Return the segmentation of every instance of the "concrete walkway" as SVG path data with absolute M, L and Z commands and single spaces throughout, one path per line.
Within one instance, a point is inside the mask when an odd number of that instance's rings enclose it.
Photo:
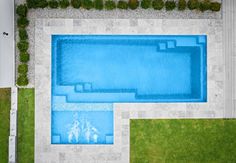
M 14 35 L 14 0 L 0 0 L 0 21 L 1 19 L 0 28 L 0 88 L 12 87 L 15 83 L 15 76 L 14 78 L 15 70 L 15 62 Z
M 236 35 L 235 31 L 236 25 L 236 1 L 234 0 L 224 0 L 223 3 L 223 54 L 225 57 L 225 113 L 224 117 L 227 118 L 235 118 L 236 116 L 236 92 L 235 88 L 236 84 L 236 72 L 235 68 L 236 60 Z

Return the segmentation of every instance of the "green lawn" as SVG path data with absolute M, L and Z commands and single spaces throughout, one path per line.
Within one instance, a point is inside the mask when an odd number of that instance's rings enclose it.
M 17 151 L 18 163 L 33 163 L 34 161 L 34 89 L 19 89 L 18 94 L 18 142 Z
M 163 163 L 161 162 L 170 163 L 236 163 L 236 120 L 225 120 L 221 119 L 207 120 L 180 120 L 130 120 L 130 146 L 130 155 L 131 163 Z
M 9 89 L 0 89 L 0 163 L 7 163 L 8 161 L 8 139 L 9 135 L 10 121 L 10 117 L 11 99 L 11 90 Z

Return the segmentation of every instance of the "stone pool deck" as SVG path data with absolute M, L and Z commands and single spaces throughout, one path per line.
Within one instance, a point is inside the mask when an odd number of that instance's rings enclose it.
M 129 135 L 129 119 L 146 118 L 222 118 L 226 117 L 225 100 L 225 56 L 223 53 L 223 19 L 36 19 L 35 24 L 35 106 L 35 162 L 38 163 L 85 163 L 128 163 L 130 154 Z M 208 75 L 207 86 L 208 98 L 206 103 L 114 103 L 114 145 L 51 145 L 51 106 L 50 108 L 51 98 L 51 34 L 158 34 L 180 34 L 184 35 L 193 34 L 206 34 L 208 37 L 207 61 Z

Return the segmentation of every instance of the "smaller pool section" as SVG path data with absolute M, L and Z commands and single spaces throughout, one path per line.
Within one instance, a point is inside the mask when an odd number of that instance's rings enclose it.
M 92 104 L 72 103 L 68 103 L 62 98 L 53 98 L 52 111 L 51 115 L 52 121 L 51 125 L 52 132 L 51 143 L 54 144 L 113 144 L 113 104 Z

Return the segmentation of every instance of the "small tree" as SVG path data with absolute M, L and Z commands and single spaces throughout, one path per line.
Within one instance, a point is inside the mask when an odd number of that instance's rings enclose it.
M 172 1 L 167 0 L 165 3 L 166 10 L 169 11 L 174 10 L 176 6 L 176 5 L 175 1 L 170 0 Z
M 186 5 L 186 0 L 179 0 L 178 5 L 178 10 L 182 11 L 186 9 L 187 3 Z
M 187 4 L 188 8 L 191 10 L 198 9 L 199 5 L 199 1 L 197 0 L 189 0 Z
M 18 5 L 16 9 L 16 12 L 18 16 L 25 17 L 27 16 L 28 9 L 26 5 L 24 4 L 25 5 L 22 4 L 20 5 Z
M 129 0 L 128 4 L 129 8 L 133 10 L 137 8 L 139 5 L 139 1 L 137 0 Z
M 152 6 L 155 10 L 159 10 L 163 9 L 164 5 L 165 5 L 163 0 L 153 0 L 152 5 Z

